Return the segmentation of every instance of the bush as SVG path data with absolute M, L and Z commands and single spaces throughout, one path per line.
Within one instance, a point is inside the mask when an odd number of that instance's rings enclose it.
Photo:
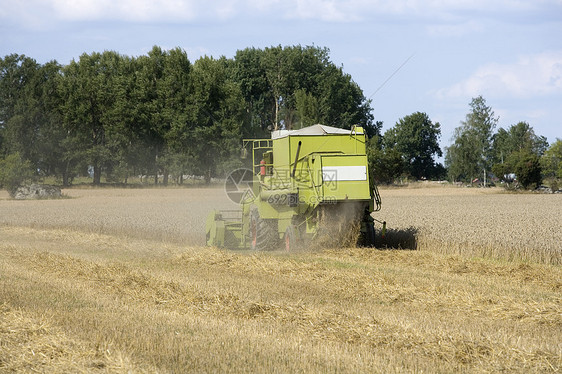
M 6 189 L 9 193 L 11 197 L 14 197 L 16 191 L 23 183 L 32 181 L 34 174 L 30 160 L 23 160 L 18 153 L 8 155 L 4 160 L 0 160 L 0 187 Z
M 540 161 L 539 157 L 524 150 L 519 152 L 515 152 L 511 155 L 515 155 L 514 167 L 518 180 L 525 189 L 538 187 L 542 181 Z
M 540 158 L 536 155 L 524 149 L 512 153 L 507 157 L 505 163 L 493 165 L 492 170 L 493 173 L 500 177 L 506 174 L 514 173 L 520 185 L 525 189 L 534 188 L 541 184 L 542 180 Z
M 550 182 L 550 187 L 553 193 L 557 191 L 558 191 L 559 187 L 559 181 L 555 178 L 553 178 Z

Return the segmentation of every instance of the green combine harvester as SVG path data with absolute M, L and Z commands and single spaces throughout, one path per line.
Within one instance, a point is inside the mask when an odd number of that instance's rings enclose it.
M 354 127 L 349 130 L 320 125 L 315 125 L 303 129 L 273 131 L 271 139 L 243 140 L 243 154 L 252 156 L 252 169 L 238 169 L 228 177 L 226 185 L 227 194 L 242 206 L 238 211 L 212 211 L 207 219 L 206 232 L 206 245 L 236 249 L 269 250 L 280 248 L 288 250 L 317 245 L 324 247 L 364 245 L 373 247 L 375 238 L 374 221 L 370 213 L 380 210 L 381 202 L 377 188 L 370 182 L 366 151 L 366 136 L 362 127 Z

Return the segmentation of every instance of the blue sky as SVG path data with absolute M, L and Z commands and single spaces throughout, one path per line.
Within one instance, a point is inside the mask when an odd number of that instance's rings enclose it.
M 385 122 L 383 131 L 393 126 L 399 119 L 416 111 L 424 112 L 442 127 L 441 147 L 449 146 L 454 130 L 467 115 L 471 98 L 482 95 L 500 118 L 498 126 L 506 128 L 520 121 L 527 121 L 538 135 L 545 135 L 551 143 L 562 136 L 562 0 L 394 0 L 390 1 L 368 0 L 151 0 L 0 0 L 0 56 L 15 53 L 24 54 L 42 63 L 55 59 L 64 65 L 86 52 L 112 50 L 131 56 L 144 55 L 155 45 L 167 48 L 182 47 L 192 62 L 204 55 L 233 57 L 236 51 L 248 47 L 262 48 L 277 45 L 313 45 L 330 48 L 332 61 L 352 77 L 372 101 L 375 119 Z

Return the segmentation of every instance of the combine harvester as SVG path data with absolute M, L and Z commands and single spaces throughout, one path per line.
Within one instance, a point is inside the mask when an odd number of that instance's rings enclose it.
M 243 154 L 252 156 L 252 169 L 239 169 L 231 174 L 227 180 L 226 189 L 230 197 L 235 196 L 242 209 L 237 211 L 212 211 L 207 219 L 206 234 L 206 245 L 236 249 L 271 250 L 283 247 L 287 250 L 311 246 L 330 247 L 364 245 L 374 246 L 375 234 L 372 212 L 380 210 L 381 202 L 378 190 L 370 183 L 366 151 L 366 136 L 362 127 L 354 127 L 349 130 L 320 125 L 316 125 L 298 130 L 283 130 L 273 131 L 271 139 L 243 140 Z

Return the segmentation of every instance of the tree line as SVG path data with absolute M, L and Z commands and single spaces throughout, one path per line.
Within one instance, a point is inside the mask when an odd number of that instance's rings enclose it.
M 479 96 L 470 101 L 470 110 L 465 119 L 455 130 L 452 144 L 446 148 L 445 164 L 447 168 L 450 179 L 454 181 L 475 182 L 487 184 L 490 176 L 504 182 L 516 182 L 524 188 L 534 188 L 541 184 L 546 178 L 554 189 L 558 189 L 558 182 L 562 175 L 562 140 L 558 139 L 550 146 L 545 137 L 536 134 L 531 126 L 526 122 L 522 121 L 515 124 L 506 129 L 502 128 L 496 129 L 499 119 L 483 97 Z
M 342 69 L 331 62 L 327 48 L 297 46 L 239 50 L 233 59 L 202 57 L 192 63 L 181 48 L 166 51 L 156 46 L 146 55 L 131 58 L 112 51 L 86 54 L 64 66 L 54 61 L 41 65 L 29 57 L 13 54 L 0 59 L 0 158 L 13 162 L 21 161 L 21 166 L 30 165 L 34 174 L 58 177 L 64 186 L 70 184 L 74 176 L 91 171 L 94 185 L 101 184 L 102 174 L 107 181 L 126 181 L 128 176 L 142 174 L 155 176 L 155 183 L 168 183 L 168 175 L 177 178 L 181 184 L 181 175 L 190 174 L 204 176 L 207 181 L 214 176 L 220 176 L 241 161 L 232 155 L 240 154 L 241 139 L 267 137 L 272 129 L 293 129 L 318 123 L 345 128 L 360 125 L 374 132 L 372 111 L 359 86 Z
M 560 145 L 549 148 L 545 138 L 535 135 L 531 126 L 523 122 L 494 134 L 498 119 L 482 97 L 473 99 L 465 121 L 456 129 L 453 144 L 445 149 L 445 166 L 435 161 L 444 154 L 438 145 L 442 129 L 426 113 L 416 112 L 399 119 L 392 128 L 381 134 L 382 122 L 375 121 L 370 103 L 352 77 L 331 61 L 328 48 L 293 46 L 238 50 L 233 58 L 202 57 L 191 63 L 185 51 L 179 48 L 164 50 L 155 45 L 146 55 L 132 57 L 109 51 L 86 54 L 64 66 L 55 61 L 41 64 L 29 57 L 13 54 L 0 59 L 0 182 L 5 188 L 33 178 L 52 176 L 68 187 L 76 176 L 92 174 L 94 186 L 104 181 L 126 183 L 130 176 L 151 175 L 156 183 L 168 184 L 170 176 L 180 185 L 185 174 L 202 176 L 208 181 L 242 165 L 238 157 L 242 138 L 267 138 L 272 130 L 300 128 L 318 123 L 348 129 L 355 125 L 364 126 L 369 137 L 368 156 L 377 183 L 391 183 L 399 178 L 460 180 L 470 182 L 493 173 L 500 175 L 515 173 L 520 176 L 529 174 L 535 184 L 539 175 L 560 178 Z

